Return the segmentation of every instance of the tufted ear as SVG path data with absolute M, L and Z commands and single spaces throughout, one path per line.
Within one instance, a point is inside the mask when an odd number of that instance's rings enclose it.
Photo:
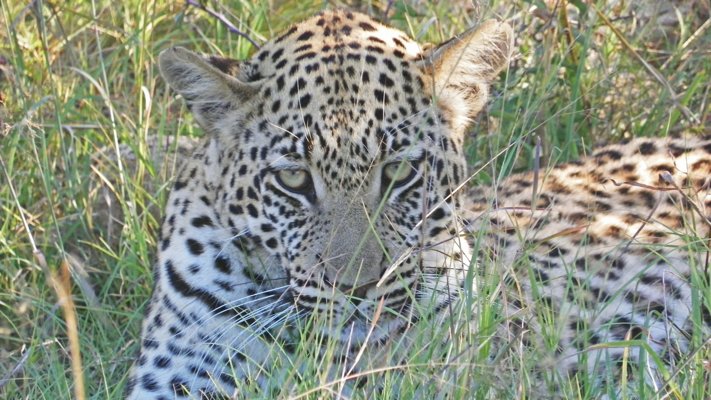
M 422 63 L 426 73 L 432 76 L 434 85 L 434 94 L 438 101 L 438 105 L 449 115 L 456 130 L 464 129 L 470 121 L 484 106 L 488 97 L 488 85 L 508 63 L 512 46 L 513 32 L 508 24 L 494 20 L 489 20 L 477 28 L 469 30 L 427 51 Z
M 237 108 L 255 95 L 258 91 L 258 85 L 242 82 L 235 77 L 239 71 L 239 61 L 216 57 L 203 57 L 181 47 L 173 47 L 162 52 L 159 56 L 159 67 L 162 75 L 171 88 L 178 92 L 186 101 L 191 111 L 205 131 L 211 132 L 216 129 L 216 125 L 228 110 Z

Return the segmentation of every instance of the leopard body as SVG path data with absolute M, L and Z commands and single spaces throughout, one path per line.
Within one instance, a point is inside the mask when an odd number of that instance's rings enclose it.
M 693 228 L 698 237 L 709 237 L 708 177 L 711 157 L 708 140 L 638 141 L 609 148 L 581 162 L 508 179 L 497 189 L 464 189 L 468 177 L 464 149 L 465 130 L 487 101 L 488 85 L 506 65 L 513 37 L 509 26 L 493 20 L 437 46 L 421 46 L 401 32 L 378 23 L 364 15 L 347 11 L 325 11 L 268 42 L 247 61 L 201 56 L 179 47 L 162 52 L 159 65 L 166 80 L 184 99 L 207 136 L 181 169 L 169 198 L 158 244 L 154 291 L 144 321 L 140 354 L 131 372 L 127 390 L 129 399 L 245 396 L 244 387 L 278 387 L 287 369 L 300 370 L 294 354 L 305 341 L 312 341 L 317 354 L 325 342 L 337 343 L 332 364 L 345 363 L 352 370 L 400 362 L 407 352 L 413 325 L 437 326 L 476 284 L 470 274 L 491 257 L 509 288 L 502 338 L 517 331 L 535 331 L 541 316 L 524 305 L 543 302 L 553 308 L 561 326 L 560 370 L 573 371 L 582 365 L 574 353 L 587 346 L 627 337 L 639 325 L 661 353 L 669 349 L 672 338 L 682 351 L 688 348 L 682 332 L 690 327 L 691 280 L 702 260 L 690 261 L 689 242 L 673 232 Z M 647 248 L 663 242 L 675 247 L 659 253 Z M 658 180 L 662 169 L 672 175 L 667 183 Z M 592 332 L 585 341 L 574 338 L 583 330 Z M 627 156 L 636 157 L 635 165 L 626 165 Z

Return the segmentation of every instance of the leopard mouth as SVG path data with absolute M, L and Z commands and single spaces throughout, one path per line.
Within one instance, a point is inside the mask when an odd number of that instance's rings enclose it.
M 414 300 L 412 295 L 391 297 L 386 295 L 378 299 L 370 299 L 353 295 L 344 294 L 329 306 L 323 307 L 313 306 L 316 299 L 300 294 L 295 288 L 289 288 L 287 297 L 295 309 L 302 326 L 315 328 L 324 336 L 342 343 L 353 345 L 363 344 L 367 341 L 382 342 L 403 332 L 413 321 Z M 415 292 L 414 288 L 402 288 L 410 293 Z
M 379 346 L 383 345 L 391 339 L 401 333 L 408 323 L 405 319 L 392 316 L 383 316 L 376 320 L 371 318 L 357 317 L 352 317 L 337 331 L 338 339 L 341 343 L 350 344 L 351 348 L 367 345 L 372 345 Z

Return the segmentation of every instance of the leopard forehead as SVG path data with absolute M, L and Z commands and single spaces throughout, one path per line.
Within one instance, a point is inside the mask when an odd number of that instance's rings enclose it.
M 316 167 L 326 182 L 337 181 L 342 185 L 358 185 L 375 163 L 403 157 L 402 152 L 409 152 L 413 158 L 435 140 L 447 148 L 450 140 L 445 137 L 441 116 L 431 109 L 432 98 L 422 71 L 415 63 L 423 58 L 421 47 L 402 32 L 385 26 L 364 15 L 346 11 L 328 11 L 296 25 L 279 37 L 269 42 L 241 66 L 239 76 L 241 80 L 260 82 L 260 95 L 254 103 L 253 118 L 246 123 L 235 121 L 222 125 L 236 129 L 247 129 L 247 135 L 232 135 L 250 146 L 260 146 L 259 159 L 270 163 L 283 161 L 285 156 L 296 157 Z
M 221 160 L 245 160 L 261 171 L 280 159 L 299 158 L 329 179 L 355 183 L 368 177 L 363 173 L 382 161 L 416 157 L 411 154 L 436 154 L 449 165 L 463 163 L 462 144 L 465 131 L 471 120 L 484 106 L 488 93 L 488 85 L 507 63 L 512 33 L 510 27 L 504 23 L 488 21 L 434 47 L 423 48 L 400 31 L 386 27 L 361 14 L 340 10 L 328 11 L 294 26 L 281 36 L 269 42 L 248 60 L 241 62 L 214 57 L 204 58 L 183 48 L 173 48 L 160 53 L 161 73 L 169 84 L 185 98 L 199 124 L 219 141 L 221 149 L 229 151 Z M 438 160 L 430 159 L 430 164 L 435 165 Z M 329 165 L 337 169 L 328 171 Z

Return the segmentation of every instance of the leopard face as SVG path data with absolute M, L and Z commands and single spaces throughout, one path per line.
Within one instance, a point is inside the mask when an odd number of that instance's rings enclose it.
M 460 230 L 454 210 L 460 208 L 459 188 L 466 178 L 462 136 L 470 118 L 480 111 L 487 98 L 487 84 L 507 62 L 511 32 L 507 25 L 494 22 L 426 51 L 400 31 L 388 28 L 363 15 L 342 11 L 326 12 L 295 26 L 260 49 L 250 60 L 241 63 L 217 57 L 202 57 L 176 47 L 161 54 L 161 70 L 169 84 L 185 98 L 198 122 L 214 138 L 219 154 L 212 162 L 219 174 L 204 184 L 209 188 L 218 224 L 257 244 L 270 266 L 251 270 L 263 281 L 279 282 L 289 288 L 280 300 L 293 304 L 300 315 L 328 315 L 325 333 L 342 341 L 362 342 L 374 324 L 372 319 L 377 307 L 383 307 L 372 339 L 384 339 L 419 317 L 417 301 L 429 304 L 427 310 L 441 309 L 452 299 L 447 287 L 457 288 L 462 282 L 470 251 L 457 234 Z

